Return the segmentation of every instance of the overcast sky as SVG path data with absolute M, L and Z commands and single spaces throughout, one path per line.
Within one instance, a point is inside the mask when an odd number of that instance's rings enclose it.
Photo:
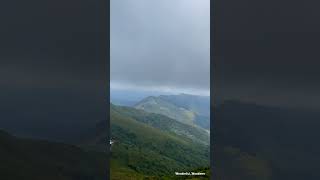
M 109 68 L 106 67 L 106 60 L 103 55 L 106 48 L 100 44 L 106 44 L 107 40 L 102 40 L 102 27 L 104 27 L 108 17 L 102 16 L 102 7 L 94 1 L 82 0 L 17 0 L 13 1 L 0 1 L 0 20 L 1 24 L 0 35 L 0 128 L 14 134 L 44 139 L 50 133 L 59 139 L 68 139 L 73 136 L 75 131 L 80 131 L 80 125 L 88 120 L 102 121 L 106 119 L 106 113 L 105 102 L 107 78 L 106 74 Z M 66 127 L 73 127 L 65 131 Z M 84 126 L 90 129 L 89 125 Z
M 320 109 L 320 86 L 319 82 L 320 72 L 320 58 L 319 54 L 320 44 L 320 12 L 318 8 L 320 5 L 319 1 L 279 0 L 267 0 L 257 1 L 245 0 L 241 1 L 237 0 L 219 0 L 214 3 L 215 9 L 212 9 L 215 14 L 214 25 L 215 29 L 213 38 L 215 42 L 214 53 L 214 84 L 215 98 L 236 99 L 262 104 L 277 106 L 311 108 Z
M 111 36 L 111 87 L 121 89 L 150 90 L 156 90 L 176 93 L 209 94 L 210 80 L 210 0 L 111 0 Z

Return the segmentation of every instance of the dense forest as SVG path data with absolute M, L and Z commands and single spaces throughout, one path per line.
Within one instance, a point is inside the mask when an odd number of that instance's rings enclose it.
M 146 178 L 153 179 L 169 179 L 176 178 L 181 179 L 186 179 L 186 177 L 175 176 L 175 172 L 180 172 L 193 171 L 202 168 L 201 171 L 209 172 L 209 164 L 210 160 L 209 155 L 209 134 L 205 131 L 192 126 L 187 125 L 162 115 L 144 112 L 140 110 L 128 107 L 115 106 L 111 104 L 110 112 L 111 114 L 111 135 L 115 142 L 111 150 L 111 179 L 142 179 Z M 193 137 L 198 137 L 197 141 L 185 135 L 188 134 Z M 207 176 L 199 177 L 201 179 L 208 179 L 209 174 L 207 172 Z M 180 132 L 187 129 L 188 131 L 181 134 Z

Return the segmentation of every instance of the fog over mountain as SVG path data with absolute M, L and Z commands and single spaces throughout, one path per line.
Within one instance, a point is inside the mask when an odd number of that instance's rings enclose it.
M 169 0 L 157 1 L 139 0 L 135 1 L 125 0 L 119 1 L 113 0 L 111 3 L 111 21 L 110 25 L 111 51 L 111 88 L 116 90 L 125 89 L 143 91 L 147 90 L 164 92 L 165 93 L 185 93 L 203 95 L 209 95 L 210 79 L 210 6 L 210 0 L 177 0 L 173 1 Z

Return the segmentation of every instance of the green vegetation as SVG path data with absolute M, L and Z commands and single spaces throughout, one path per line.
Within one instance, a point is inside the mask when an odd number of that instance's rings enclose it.
M 194 112 L 181 107 L 179 107 L 169 102 L 157 97 L 156 97 L 151 96 L 144 99 L 138 103 L 134 106 L 135 108 L 144 110 L 144 111 L 152 113 L 161 114 L 184 123 L 192 125 L 196 115 Z
M 200 115 L 210 117 L 210 96 L 199 96 L 195 95 L 185 94 L 181 93 L 183 94 L 175 95 L 162 95 L 158 97 L 169 102 L 179 107 L 182 107 L 191 111 L 195 112 Z
M 190 131 L 190 135 L 202 137 L 196 134 L 191 134 L 193 131 L 199 133 L 198 130 L 191 126 L 186 126 L 183 124 L 164 116 L 148 113 L 131 108 L 111 105 L 110 114 L 111 112 L 111 136 L 117 142 L 112 146 L 111 161 L 111 179 L 124 179 L 128 178 L 139 179 L 162 179 L 171 177 L 175 177 L 174 172 L 180 172 L 187 171 L 191 169 L 195 169 L 201 167 L 209 167 L 209 149 L 208 142 L 209 138 L 205 140 L 206 144 L 201 141 L 197 142 L 187 137 L 167 129 L 170 127 L 170 123 L 176 126 L 175 128 L 189 128 L 194 130 Z
M 185 124 L 175 120 L 163 115 L 152 113 L 148 113 L 142 110 L 137 109 L 128 107 L 116 106 L 115 106 L 111 104 L 111 107 L 110 107 L 112 111 L 127 117 L 127 118 L 131 118 L 137 121 L 155 128 L 168 133 L 181 136 L 181 138 L 186 139 L 190 139 L 198 143 L 202 143 L 208 145 L 210 140 L 210 136 L 208 132 L 196 126 L 190 125 Z
M 196 125 L 205 129 L 210 130 L 210 101 L 209 97 L 205 96 L 199 96 L 183 94 L 179 95 L 163 95 L 156 97 L 152 96 L 148 97 L 137 103 L 134 107 L 138 109 L 141 109 L 147 112 L 152 113 L 161 114 L 186 124 L 192 125 Z

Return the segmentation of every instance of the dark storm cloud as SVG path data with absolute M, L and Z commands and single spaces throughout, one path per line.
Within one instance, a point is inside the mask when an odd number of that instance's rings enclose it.
M 7 86 L 36 87 L 64 87 L 70 84 L 77 84 L 83 86 L 83 82 L 94 83 L 104 80 L 105 73 L 104 69 L 106 62 L 99 59 L 98 53 L 99 45 L 98 41 L 99 21 L 99 10 L 97 7 L 97 2 L 82 0 L 79 1 L 71 0 L 46 1 L 34 0 L 32 1 L 11 1 L 1 2 L 0 55 L 1 62 L 0 73 L 0 82 Z
M 320 12 L 318 11 L 319 3 L 315 1 L 291 1 L 283 0 L 279 1 L 273 0 L 255 1 L 247 0 L 243 1 L 229 0 L 224 1 L 217 1 L 213 10 L 215 15 L 214 24 L 215 31 L 214 38 L 214 59 L 215 63 L 214 78 L 216 97 L 233 98 L 265 104 L 288 106 L 315 108 L 320 96 L 320 86 L 319 81 L 320 73 L 319 69 L 320 65 L 319 59 L 320 39 Z
M 64 141 L 81 131 L 81 126 L 90 127 L 95 127 L 95 122 L 106 120 L 106 106 L 105 97 L 107 93 L 107 56 L 101 57 L 106 49 L 102 42 L 106 45 L 108 41 L 102 37 L 103 32 L 102 28 L 107 22 L 107 16 L 101 17 L 102 9 L 98 1 L 82 0 L 28 0 L 0 1 L 0 20 L 1 24 L 0 35 L 0 128 L 15 134 L 41 138 L 52 138 Z M 91 124 L 85 124 L 90 120 Z
M 197 89 L 203 91 L 209 91 L 210 79 L 210 0 L 164 0 L 160 1 L 138 0 L 134 1 L 128 0 L 111 0 L 111 79 L 112 85 L 141 87 L 145 88 L 176 89 Z

